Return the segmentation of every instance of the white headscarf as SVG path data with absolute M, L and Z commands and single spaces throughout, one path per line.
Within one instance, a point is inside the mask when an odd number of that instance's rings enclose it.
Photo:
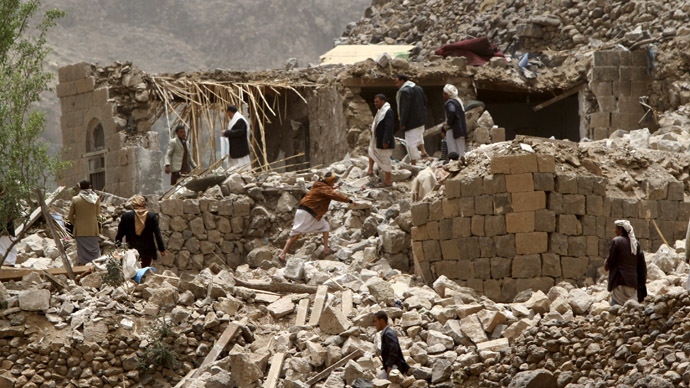
M 632 254 L 635 255 L 637 254 L 638 242 L 635 236 L 633 228 L 629 221 L 625 220 L 616 220 L 614 223 L 615 225 L 624 229 L 627 233 L 630 241 Z
M 457 100 L 464 111 L 464 105 L 462 101 L 459 97 L 457 88 L 454 85 L 450 84 L 446 84 L 443 89 L 443 92 L 447 94 L 450 98 Z
M 387 112 L 387 111 L 391 109 L 390 104 L 387 102 L 382 105 L 382 106 L 377 112 L 374 118 L 372 126 L 372 132 L 375 133 L 376 128 L 379 123 L 384 119 Z

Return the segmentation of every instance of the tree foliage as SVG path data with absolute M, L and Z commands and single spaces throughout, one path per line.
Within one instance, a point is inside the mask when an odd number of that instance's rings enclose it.
M 9 220 L 19 220 L 19 204 L 28 200 L 36 188 L 44 191 L 49 180 L 55 177 L 62 166 L 57 157 L 50 157 L 47 146 L 41 138 L 45 123 L 44 114 L 35 109 L 34 103 L 40 101 L 40 93 L 49 90 L 48 84 L 53 74 L 43 71 L 43 63 L 49 51 L 46 41 L 48 31 L 64 13 L 59 10 L 52 10 L 42 13 L 40 0 L 0 0 L 0 199 L 0 234 L 6 233 Z M 0 262 L 4 261 L 4 257 L 0 256 Z

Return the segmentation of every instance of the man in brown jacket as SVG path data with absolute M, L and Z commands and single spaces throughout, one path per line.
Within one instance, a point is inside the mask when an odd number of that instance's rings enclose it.
M 98 216 L 99 212 L 100 200 L 99 196 L 92 190 L 90 182 L 86 180 L 82 180 L 79 184 L 80 188 L 80 193 L 72 198 L 68 216 L 68 220 L 73 226 L 73 234 L 77 244 L 77 251 L 80 265 L 85 265 L 100 256 Z
M 294 219 L 293 228 L 282 252 L 278 257 L 283 261 L 288 251 L 301 234 L 323 232 L 324 254 L 329 255 L 332 251 L 328 246 L 328 238 L 330 227 L 329 223 L 323 218 L 329 207 L 331 200 L 343 202 L 354 203 L 351 199 L 335 191 L 334 186 L 338 177 L 329 172 L 325 176 L 315 183 L 307 194 L 299 203 Z

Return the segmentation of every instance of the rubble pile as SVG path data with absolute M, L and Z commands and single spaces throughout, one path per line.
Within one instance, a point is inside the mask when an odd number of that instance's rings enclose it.
M 430 57 L 440 46 L 472 37 L 486 36 L 494 43 L 504 49 L 510 45 L 522 52 L 534 53 L 551 50 L 572 50 L 585 46 L 596 48 L 610 44 L 621 43 L 627 46 L 652 38 L 656 41 L 666 41 L 689 35 L 690 30 L 687 26 L 690 4 L 679 0 L 669 2 L 651 1 L 637 2 L 594 2 L 568 0 L 549 2 L 516 1 L 510 2 L 472 0 L 460 4 L 451 1 L 393 0 L 374 0 L 359 22 L 349 24 L 342 37 L 336 40 L 336 44 L 412 44 L 417 46 L 411 58 L 419 60 Z M 549 66 L 560 65 L 566 58 L 566 54 L 547 55 Z

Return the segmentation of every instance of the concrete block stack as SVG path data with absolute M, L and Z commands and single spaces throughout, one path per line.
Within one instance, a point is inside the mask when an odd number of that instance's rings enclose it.
M 497 301 L 512 301 L 516 294 L 525 289 L 546 291 L 564 279 L 581 285 L 588 276 L 595 279 L 608 253 L 609 240 L 613 237 L 614 219 L 630 219 L 644 250 L 657 249 L 663 242 L 649 219 L 655 219 L 668 242 L 684 238 L 689 204 L 683 202 L 683 184 L 678 181 L 655 180 L 647 182 L 647 200 L 607 197 L 607 179 L 594 175 L 557 173 L 554 155 L 524 153 L 514 155 L 493 157 L 490 166 L 491 175 L 471 176 L 460 174 L 445 183 L 445 197 L 437 197 L 431 201 L 414 203 L 412 207 L 412 224 L 413 253 L 427 279 L 445 275 Z
M 595 51 L 591 76 L 589 86 L 597 99 L 599 110 L 591 114 L 589 118 L 591 131 L 590 136 L 595 140 L 608 138 L 611 133 L 618 129 L 631 130 L 640 128 L 639 121 L 646 112 L 639 102 L 639 97 L 651 94 L 651 85 L 652 79 L 647 72 L 647 54 L 645 50 L 630 51 L 619 49 L 607 50 Z

